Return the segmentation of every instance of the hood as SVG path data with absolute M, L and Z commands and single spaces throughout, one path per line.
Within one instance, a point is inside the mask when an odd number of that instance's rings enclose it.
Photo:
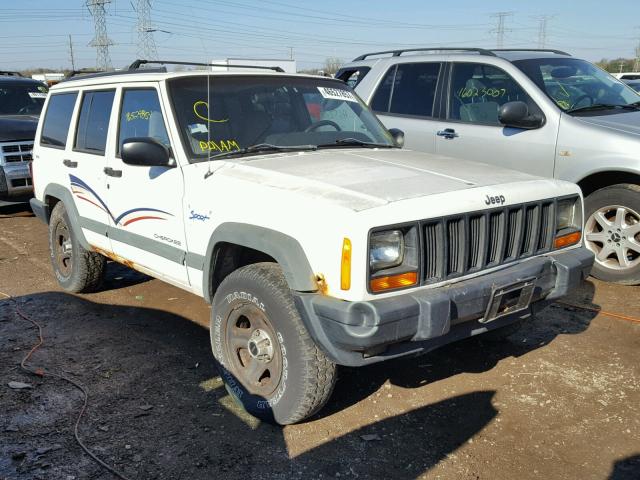
M 627 110 L 619 113 L 603 115 L 589 116 L 582 116 L 574 117 L 576 120 L 593 125 L 612 129 L 629 134 L 636 135 L 640 135 L 640 111 L 631 111 Z
M 34 140 L 36 130 L 38 123 L 38 116 L 30 115 L 0 115 L 0 142 L 6 142 L 24 140 Z
M 430 195 L 485 186 L 538 179 L 530 175 L 489 165 L 407 150 L 389 149 L 374 150 L 370 149 L 329 149 L 317 151 L 258 156 L 231 161 L 218 172 L 224 175 L 327 200 L 357 211 L 384 205 L 397 201 Z

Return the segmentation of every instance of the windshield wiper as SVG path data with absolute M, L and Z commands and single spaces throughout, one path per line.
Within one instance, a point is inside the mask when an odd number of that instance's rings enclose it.
M 636 110 L 640 109 L 640 102 L 636 102 L 629 104 L 603 104 L 597 103 L 592 105 L 574 108 L 566 110 L 566 113 L 586 112 L 591 111 L 603 110 L 614 109 L 627 109 Z
M 344 139 L 339 139 L 332 143 L 328 143 L 322 144 L 317 145 L 318 148 L 325 148 L 347 146 L 347 147 L 354 146 L 360 146 L 366 148 L 394 148 L 394 145 L 390 144 L 385 144 L 370 142 L 366 142 L 358 139 L 352 138 L 342 138 Z
M 275 145 L 266 143 L 262 143 L 243 148 L 219 153 L 211 156 L 206 160 L 214 160 L 237 155 L 242 156 L 247 154 L 263 152 L 277 152 L 300 151 L 317 150 L 317 145 L 305 145 L 285 146 Z

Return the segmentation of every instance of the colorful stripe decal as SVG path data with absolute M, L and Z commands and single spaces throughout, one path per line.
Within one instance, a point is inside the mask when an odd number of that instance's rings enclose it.
M 88 184 L 78 177 L 70 174 L 71 191 L 76 195 L 76 197 L 93 205 L 107 213 L 116 225 L 126 226 L 132 223 L 143 220 L 166 220 L 168 219 L 155 215 L 142 215 L 127 219 L 124 218 L 133 213 L 140 213 L 144 212 L 153 213 L 159 213 L 174 217 L 174 215 L 163 210 L 147 207 L 141 207 L 130 209 L 115 217 L 105 203 L 100 197 Z

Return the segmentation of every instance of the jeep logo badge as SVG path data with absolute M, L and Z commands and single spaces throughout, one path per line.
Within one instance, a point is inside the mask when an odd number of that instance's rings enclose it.
M 505 195 L 500 195 L 492 196 L 486 195 L 486 198 L 484 203 L 487 205 L 498 204 L 502 205 L 504 204 L 506 200 L 504 196 Z

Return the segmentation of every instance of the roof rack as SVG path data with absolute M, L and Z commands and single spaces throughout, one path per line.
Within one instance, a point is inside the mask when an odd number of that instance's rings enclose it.
M 429 51 L 457 51 L 474 52 L 481 55 L 496 56 L 491 50 L 480 48 L 471 48 L 459 47 L 455 48 L 451 47 L 426 47 L 424 48 L 401 49 L 367 53 L 356 58 L 352 61 L 357 61 L 366 59 L 368 57 L 376 55 L 391 54 L 395 57 L 400 56 L 404 53 L 410 52 Z
M 147 70 L 139 68 L 143 65 L 150 64 L 171 65 L 205 66 L 209 67 L 209 66 L 233 68 L 245 68 L 269 70 L 280 72 L 284 72 L 283 68 L 276 66 L 267 66 L 247 65 L 225 64 L 204 63 L 176 61 L 154 60 L 150 60 L 138 59 L 129 66 L 129 71 L 134 70 Z
M 0 71 L 0 75 L 3 76 L 13 76 L 22 77 L 24 76 L 20 73 L 15 71 Z
M 493 52 L 541 52 L 552 53 L 560 55 L 572 56 L 570 54 L 560 50 L 552 49 L 538 49 L 516 48 L 502 48 L 500 49 L 492 49 Z

